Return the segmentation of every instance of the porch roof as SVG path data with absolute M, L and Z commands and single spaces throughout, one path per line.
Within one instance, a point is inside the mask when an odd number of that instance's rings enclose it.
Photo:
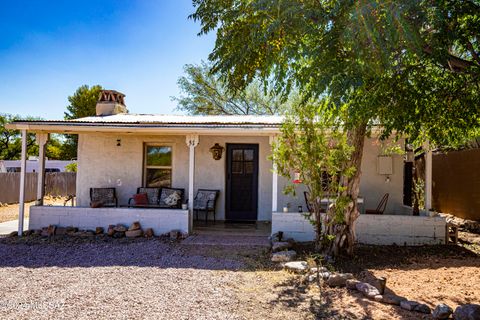
M 69 133 L 92 132 L 125 132 L 130 133 L 139 132 L 143 133 L 150 132 L 171 132 L 175 133 L 188 132 L 207 132 L 213 130 L 216 134 L 219 131 L 233 132 L 238 131 L 245 133 L 247 131 L 269 133 L 277 133 L 283 120 L 283 116 L 249 115 L 211 115 L 207 116 L 199 115 L 190 116 L 186 115 L 172 115 L 138 114 L 123 113 L 119 114 L 106 116 L 95 116 L 69 120 L 28 120 L 14 121 L 6 126 L 10 129 L 24 129 L 36 132 L 65 132 Z

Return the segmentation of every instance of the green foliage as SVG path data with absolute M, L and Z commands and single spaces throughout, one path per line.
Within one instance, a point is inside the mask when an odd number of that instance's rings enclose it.
M 85 117 L 94 116 L 96 115 L 96 104 L 102 89 L 101 85 L 95 85 L 91 87 L 87 85 L 83 85 L 76 90 L 76 91 L 73 95 L 68 97 L 69 104 L 67 107 L 67 112 L 64 113 L 64 118 L 68 120 Z M 78 135 L 65 135 L 65 139 L 62 157 L 67 160 L 76 159 L 77 157 L 78 139 Z
M 350 166 L 350 159 L 353 149 L 347 142 L 347 136 L 343 128 L 343 119 L 327 110 L 328 99 L 319 102 L 310 101 L 305 104 L 294 104 L 291 110 L 287 113 L 286 118 L 281 128 L 281 134 L 274 144 L 272 159 L 277 166 L 278 173 L 291 181 L 292 172 L 299 172 L 301 182 L 306 188 L 309 194 L 309 201 L 313 210 L 307 217 L 316 227 L 317 233 L 317 245 L 321 242 L 330 241 L 331 237 L 322 233 L 322 225 L 327 226 L 333 223 L 344 223 L 344 210 L 351 200 L 341 195 L 345 188 L 341 183 L 340 177 L 352 177 L 356 169 Z M 325 197 L 334 198 L 336 205 L 331 207 L 324 216 L 319 215 L 322 209 L 320 200 Z M 292 183 L 286 187 L 285 191 L 292 194 L 295 190 L 295 185 Z
M 77 172 L 77 168 L 78 168 L 77 162 L 73 162 L 73 163 L 68 164 L 65 166 L 66 172 Z
M 177 101 L 179 110 L 184 111 L 190 114 L 217 115 L 248 115 L 281 114 L 289 102 L 279 95 L 273 94 L 267 82 L 262 82 L 257 79 L 242 89 L 230 88 L 224 82 L 219 75 L 211 72 L 211 66 L 204 62 L 199 65 L 193 65 L 189 64 L 184 67 L 185 75 L 178 79 L 178 84 L 183 94 L 179 97 L 173 97 L 172 100 Z
M 68 97 L 69 104 L 67 107 L 67 112 L 64 113 L 65 117 L 63 117 L 67 120 L 85 117 L 92 116 L 96 116 L 96 104 L 102 89 L 101 85 L 95 85 L 91 87 L 87 85 L 81 85 L 76 91 L 73 95 Z
M 0 160 L 16 160 L 20 159 L 21 155 L 21 134 L 19 130 L 7 130 L 4 126 L 8 123 L 17 120 L 39 120 L 32 117 L 21 117 L 17 115 L 0 114 Z M 27 133 L 27 156 L 34 155 L 38 154 L 38 147 L 35 143 L 35 135 L 31 133 Z
M 275 80 L 277 91 L 287 92 L 293 87 L 298 87 L 306 98 L 328 95 L 335 106 L 347 105 L 348 116 L 346 125 L 354 127 L 361 123 L 382 124 L 385 137 L 394 132 L 407 135 L 413 143 L 428 139 L 436 145 L 455 145 L 469 138 L 480 125 L 480 60 L 479 56 L 480 4 L 476 1 L 445 0 L 441 1 L 395 1 L 379 0 L 345 1 L 288 0 L 281 1 L 264 0 L 193 0 L 196 12 L 190 17 L 201 22 L 201 34 L 214 31 L 217 35 L 215 47 L 209 58 L 213 63 L 213 72 L 219 72 L 231 87 L 240 88 L 246 86 L 258 77 Z

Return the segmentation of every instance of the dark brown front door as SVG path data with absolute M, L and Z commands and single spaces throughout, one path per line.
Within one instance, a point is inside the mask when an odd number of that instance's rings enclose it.
M 258 186 L 258 145 L 254 144 L 227 144 L 227 166 L 226 205 L 226 220 L 235 221 L 253 221 L 257 220 Z

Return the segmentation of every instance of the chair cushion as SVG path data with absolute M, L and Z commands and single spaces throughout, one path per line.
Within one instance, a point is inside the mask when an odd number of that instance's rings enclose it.
M 183 190 L 179 189 L 167 188 L 162 188 L 159 204 L 162 206 L 166 207 L 175 208 L 180 208 L 181 206 L 183 195 Z
M 148 199 L 148 197 L 146 193 L 137 193 L 139 194 L 134 194 L 133 197 L 135 205 L 145 205 L 149 204 Z
M 200 190 L 199 190 L 195 198 L 194 203 L 194 208 L 195 210 L 199 210 L 214 209 L 215 201 L 217 193 L 216 191 Z
M 160 194 L 160 188 L 144 187 L 139 187 L 137 193 L 143 193 L 147 194 L 148 202 L 149 205 L 158 205 Z

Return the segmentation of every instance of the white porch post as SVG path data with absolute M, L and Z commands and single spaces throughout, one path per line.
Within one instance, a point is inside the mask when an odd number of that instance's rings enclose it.
M 275 162 L 272 162 L 272 212 L 277 212 L 278 202 L 278 181 L 277 166 Z M 272 151 L 273 151 L 273 147 L 276 137 L 274 136 L 270 136 L 269 139 L 269 143 L 272 147 Z
M 186 135 L 186 143 L 189 148 L 189 178 L 188 197 L 189 219 L 189 233 L 193 231 L 193 212 L 194 190 L 194 182 L 195 160 L 195 148 L 199 142 L 199 135 Z
M 20 182 L 19 199 L 19 207 L 18 230 L 18 236 L 22 236 L 23 232 L 24 220 L 24 213 L 25 191 L 26 165 L 27 149 L 27 130 L 22 128 L 21 133 L 22 139 L 21 162 Z
M 432 152 L 428 141 L 425 145 L 425 200 L 425 210 L 428 212 L 432 207 Z
M 36 140 L 39 147 L 39 152 L 37 180 L 37 190 L 36 205 L 40 206 L 43 205 L 43 202 L 45 190 L 45 147 L 47 142 L 49 138 L 49 134 L 45 133 L 36 133 Z

